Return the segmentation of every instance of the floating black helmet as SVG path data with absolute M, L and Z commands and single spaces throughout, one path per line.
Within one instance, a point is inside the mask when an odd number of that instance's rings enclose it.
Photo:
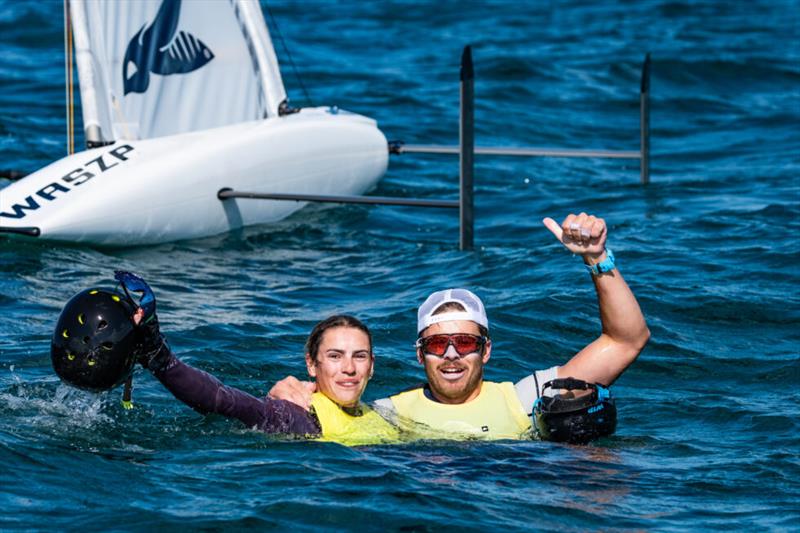
M 131 318 L 136 308 L 123 294 L 101 289 L 87 289 L 74 296 L 65 306 L 58 320 L 51 344 L 51 356 L 54 370 L 63 381 L 78 388 L 97 392 L 112 389 L 126 380 L 133 371 L 139 335 Z
M 533 421 L 535 430 L 542 439 L 551 441 L 584 444 L 600 437 L 613 434 L 616 428 L 617 414 L 615 403 L 608 389 L 598 384 L 589 383 L 573 378 L 551 380 L 544 384 L 543 391 L 549 388 L 554 390 L 560 389 L 566 392 L 552 396 L 543 395 L 534 403 Z M 572 391 L 587 391 L 582 394 L 576 394 Z

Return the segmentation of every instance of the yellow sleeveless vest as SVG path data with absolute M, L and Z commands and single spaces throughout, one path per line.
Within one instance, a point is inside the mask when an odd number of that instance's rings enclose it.
M 433 401 L 424 396 L 424 388 L 419 388 L 390 397 L 399 418 L 398 422 L 402 430 L 418 438 L 434 439 L 439 438 L 516 439 L 530 439 L 531 422 L 522 405 L 511 382 L 498 383 L 483 381 L 479 397 L 463 404 L 444 404 Z
M 371 408 L 362 403 L 360 404 L 361 416 L 354 416 L 347 413 L 337 404 L 322 393 L 313 393 L 312 398 L 312 406 L 322 428 L 322 440 L 339 443 L 350 446 L 398 442 L 399 436 L 397 428 L 389 423 Z

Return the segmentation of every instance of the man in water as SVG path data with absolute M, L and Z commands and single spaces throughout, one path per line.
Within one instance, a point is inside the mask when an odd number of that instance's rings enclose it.
M 569 377 L 610 386 L 637 357 L 647 342 L 650 334 L 637 301 L 615 265 L 613 253 L 606 248 L 607 228 L 604 219 L 582 213 L 568 215 L 560 225 L 549 217 L 542 222 L 571 253 L 581 256 L 590 273 L 597 293 L 602 329 L 600 336 L 572 357 L 566 364 L 535 372 L 515 384 L 484 381 L 484 367 L 489 361 L 492 350 L 488 321 L 482 301 L 467 289 L 451 289 L 432 293 L 418 310 L 417 358 L 424 367 L 428 380 L 426 384 L 377 401 L 376 408 L 395 417 L 404 430 L 427 437 L 527 438 L 530 434 L 533 403 L 541 396 L 544 384 L 554 379 Z M 303 405 L 307 404 L 312 386 L 289 377 L 275 385 L 269 394 Z

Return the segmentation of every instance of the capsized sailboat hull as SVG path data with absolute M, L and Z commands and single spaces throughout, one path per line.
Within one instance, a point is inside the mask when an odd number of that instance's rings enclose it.
M 141 245 L 211 236 L 244 226 L 278 221 L 305 205 L 301 202 L 239 199 L 218 200 L 217 194 L 221 188 L 274 193 L 355 195 L 372 188 L 385 172 L 388 164 L 387 141 L 371 118 L 327 108 L 309 108 L 295 114 L 207 130 L 144 140 L 126 141 L 68 156 L 0 190 L 0 227 L 17 238 L 34 238 L 10 233 L 19 228 L 38 228 L 38 239 L 115 246 Z

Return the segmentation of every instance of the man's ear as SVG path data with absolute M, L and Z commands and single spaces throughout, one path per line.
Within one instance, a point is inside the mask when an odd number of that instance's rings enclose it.
M 417 348 L 416 352 L 418 361 L 420 364 L 424 365 L 424 355 L 422 352 L 421 348 Z
M 316 366 L 315 361 L 311 358 L 310 353 L 305 353 L 305 359 L 309 376 L 316 378 Z
M 491 354 L 491 340 L 487 340 L 485 346 L 484 353 L 482 359 L 484 365 L 489 361 Z

